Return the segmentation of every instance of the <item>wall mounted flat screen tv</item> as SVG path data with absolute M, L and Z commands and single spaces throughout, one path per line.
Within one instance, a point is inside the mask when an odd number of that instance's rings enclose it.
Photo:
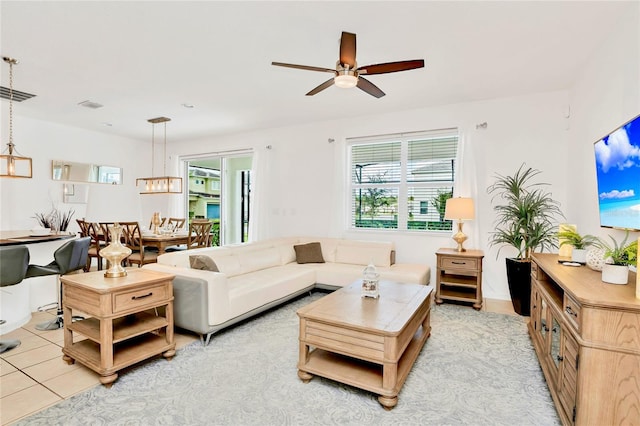
M 633 230 L 640 230 L 640 115 L 610 133 L 594 144 L 596 168 L 600 224 L 603 227 Z

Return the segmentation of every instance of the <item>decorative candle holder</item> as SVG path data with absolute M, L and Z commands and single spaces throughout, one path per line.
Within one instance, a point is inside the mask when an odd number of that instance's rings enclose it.
M 379 274 L 375 266 L 371 263 L 363 270 L 363 278 L 361 294 L 362 297 L 379 298 L 379 290 L 378 286 L 379 282 Z
M 107 259 L 108 270 L 103 274 L 107 278 L 123 277 L 127 275 L 126 270 L 121 266 L 122 261 L 132 253 L 131 249 L 123 245 L 121 241 L 122 227 L 119 223 L 115 223 L 113 226 L 109 227 L 109 231 L 111 238 L 109 245 L 99 251 L 100 256 Z
M 152 220 L 153 228 L 153 232 L 155 235 L 159 235 L 160 233 L 159 227 L 161 223 L 161 219 L 160 214 L 159 212 L 154 212 L 153 215 Z

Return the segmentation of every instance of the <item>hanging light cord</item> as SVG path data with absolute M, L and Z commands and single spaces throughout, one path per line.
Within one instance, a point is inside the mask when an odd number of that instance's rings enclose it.
M 155 157 L 155 123 L 152 123 L 152 171 L 151 176 L 152 178 L 155 177 L 154 169 Z
M 9 155 L 13 154 L 13 65 L 19 62 L 12 58 L 2 58 L 9 63 L 9 145 Z
M 163 162 L 163 176 L 167 176 L 166 171 L 166 120 L 164 123 L 164 143 Z
M 9 65 L 9 84 L 10 88 L 9 107 L 9 154 L 12 154 L 13 148 L 13 137 L 12 133 L 13 115 L 13 100 L 14 96 L 13 89 L 13 66 L 16 61 L 15 59 L 10 59 L 9 57 L 8 61 Z

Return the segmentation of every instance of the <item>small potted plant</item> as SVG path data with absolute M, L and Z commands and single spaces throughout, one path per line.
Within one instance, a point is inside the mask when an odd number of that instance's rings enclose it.
M 610 234 L 609 237 L 613 243 L 609 245 L 608 241 L 601 240 L 601 244 L 604 249 L 605 264 L 602 270 L 602 281 L 607 283 L 616 284 L 627 284 L 628 280 L 629 265 L 635 265 L 637 261 L 638 244 L 637 240 L 627 243 L 629 232 L 627 231 L 623 240 L 619 243 Z
M 595 236 L 586 234 L 585 235 L 581 235 L 576 231 L 572 229 L 565 229 L 557 234 L 561 246 L 565 245 L 569 245 L 573 247 L 572 254 L 572 261 L 577 263 L 586 264 L 587 248 L 592 246 L 596 247 L 600 247 L 601 243 L 599 238 Z

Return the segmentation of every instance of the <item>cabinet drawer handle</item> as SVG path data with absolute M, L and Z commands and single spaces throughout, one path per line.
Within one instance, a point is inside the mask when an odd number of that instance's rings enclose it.
M 466 265 L 466 262 L 452 261 L 452 264 L 461 265 Z
M 577 317 L 577 312 L 574 312 L 570 306 L 567 306 L 565 310 L 569 315 L 574 315 L 572 316 Z
M 140 296 L 134 296 L 130 299 L 134 300 L 137 300 L 149 297 L 153 295 L 153 294 L 151 291 L 150 293 Z

